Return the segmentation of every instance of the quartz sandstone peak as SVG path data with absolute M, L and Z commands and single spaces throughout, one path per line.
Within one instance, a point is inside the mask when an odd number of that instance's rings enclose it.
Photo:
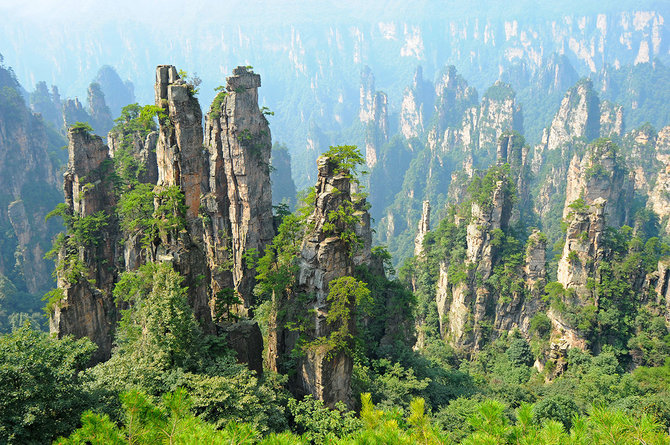
M 261 84 L 260 76 L 245 67 L 237 67 L 226 81 L 225 91 L 220 93 L 207 116 L 205 124 L 205 146 L 209 155 L 208 192 L 203 198 L 204 206 L 211 219 L 211 226 L 207 228 L 206 242 L 209 262 L 213 265 L 232 261 L 231 277 L 233 286 L 239 293 L 246 309 L 251 306 L 255 281 L 255 271 L 253 263 L 247 262 L 250 257 L 262 255 L 266 245 L 270 243 L 274 235 L 270 173 L 271 139 L 269 125 L 263 113 L 258 106 L 258 89 Z M 220 273 L 213 273 L 212 287 L 215 291 L 227 285 Z
M 423 252 L 423 241 L 426 235 L 430 230 L 430 213 L 431 211 L 430 202 L 427 200 L 423 202 L 423 208 L 421 217 L 419 222 L 417 234 L 415 239 L 415 243 L 414 256 L 420 256 Z
M 110 211 L 116 204 L 112 181 L 109 180 L 108 170 L 111 166 L 108 150 L 99 136 L 92 135 L 83 129 L 69 129 L 68 134 L 69 141 L 68 150 L 69 158 L 67 171 L 64 175 L 64 188 L 67 211 L 76 218 L 90 217 L 99 212 L 104 213 L 106 224 L 104 232 L 97 235 L 96 245 L 80 245 L 73 251 L 64 245 L 59 253 L 59 262 L 63 262 L 66 256 L 75 256 L 84 268 L 77 279 L 69 279 L 67 270 L 57 270 L 57 287 L 63 291 L 63 296 L 54 306 L 54 311 L 50 319 L 50 330 L 60 337 L 71 335 L 89 338 L 99 346 L 92 359 L 96 362 L 108 359 L 111 354 L 114 328 L 119 316 L 119 312 L 112 295 L 112 291 L 117 278 L 118 224 Z

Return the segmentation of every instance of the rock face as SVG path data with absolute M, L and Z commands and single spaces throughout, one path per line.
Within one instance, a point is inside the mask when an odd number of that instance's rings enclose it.
M 271 164 L 272 166 L 271 177 L 273 205 L 278 205 L 282 203 L 287 204 L 292 211 L 296 203 L 296 199 L 297 193 L 295 183 L 292 178 L 291 157 L 287 148 L 283 145 L 275 145 L 272 151 Z
M 361 74 L 360 99 L 359 120 L 366 127 L 365 146 L 366 163 L 368 167 L 373 168 L 378 160 L 380 148 L 389 140 L 388 121 L 388 99 L 386 94 L 380 91 L 375 91 L 374 76 L 369 67 L 365 66 Z
M 326 319 L 332 307 L 328 297 L 331 282 L 336 279 L 354 275 L 354 266 L 371 262 L 370 246 L 371 240 L 370 219 L 363 200 L 351 200 L 356 188 L 347 171 L 340 171 L 334 161 L 324 156 L 318 159 L 318 176 L 315 192 L 314 208 L 306 223 L 306 229 L 297 260 L 299 269 L 295 290 L 281 297 L 276 294 L 268 344 L 270 368 L 289 374 L 289 387 L 297 396 L 311 394 L 333 408 L 340 401 L 352 407 L 351 390 L 351 380 L 353 361 L 349 352 L 341 349 L 332 350 L 327 343 L 313 343 L 319 339 L 328 339 L 332 333 L 339 329 L 338 323 L 347 323 L 346 328 L 353 333 L 355 329 L 354 316 L 355 302 L 348 302 L 352 317 L 334 324 Z M 358 222 L 351 228 L 350 223 L 342 219 L 332 220 L 329 216 L 333 211 L 349 208 Z M 362 243 L 357 249 L 341 235 L 352 229 Z M 291 324 L 301 324 L 300 332 L 289 328 Z M 294 353 L 296 349 L 303 351 L 296 360 Z
M 540 217 L 545 228 L 556 226 L 557 222 L 550 219 L 550 215 L 560 212 L 566 215 L 568 206 L 584 192 L 589 205 L 598 197 L 602 197 L 608 201 L 607 212 L 613 223 L 621 222 L 627 219 L 627 206 L 621 204 L 630 198 L 631 191 L 621 156 L 599 144 L 595 147 L 586 145 L 598 138 L 619 137 L 623 131 L 623 120 L 621 107 L 605 101 L 601 103 L 590 80 L 582 79 L 567 92 L 549 128 L 545 130 L 541 143 L 534 147 L 530 159 L 531 170 L 540 180 L 540 186 L 533 203 L 534 210 Z M 551 153 L 560 153 L 560 161 L 545 162 L 559 155 Z
M 266 245 L 271 242 L 274 235 L 270 175 L 271 138 L 268 123 L 258 106 L 258 88 L 261 84 L 260 77 L 242 66 L 233 70 L 233 76 L 228 77 L 225 94 L 219 108 L 211 110 L 206 119 L 205 144 L 209 153 L 209 191 L 204 200 L 212 222 L 207 238 L 209 264 L 214 264 L 232 260 L 232 285 L 239 292 L 246 308 L 252 303 L 255 272 L 253 264 L 249 263 L 245 255 L 262 255 Z M 212 289 L 226 287 L 225 283 L 218 280 L 213 274 Z M 231 247 L 227 253 L 231 258 L 222 258 L 219 249 L 227 244 Z
M 181 187 L 185 196 L 188 219 L 196 218 L 198 214 L 200 197 L 204 193 L 205 183 L 205 160 L 202 155 L 203 145 L 202 115 L 198 101 L 191 92 L 191 88 L 184 80 L 180 79 L 174 66 L 159 66 L 156 71 L 155 99 L 156 105 L 162 107 L 168 115 L 170 124 L 161 126 L 156 152 L 158 168 L 158 186 L 165 186 L 177 185 Z
M 400 130 L 403 136 L 407 139 L 417 137 L 425 131 L 425 120 L 427 119 L 428 107 L 432 106 L 433 96 L 431 89 L 430 83 L 424 80 L 422 74 L 422 68 L 419 66 L 415 72 L 412 85 L 405 90 L 402 100 L 400 118 Z
M 64 245 L 59 254 L 59 264 L 70 265 L 74 262 L 81 264 L 80 268 L 61 268 L 57 272 L 57 287 L 62 290 L 62 297 L 54 306 L 54 311 L 50 319 L 50 330 L 60 336 L 88 337 L 99 346 L 91 360 L 97 362 L 110 358 L 115 325 L 120 316 L 111 293 L 117 278 L 118 262 L 119 230 L 114 214 L 110 211 L 117 202 L 109 176 L 111 165 L 107 147 L 98 136 L 92 135 L 83 129 L 69 129 L 68 134 L 69 141 L 68 150 L 69 158 L 67 171 L 64 176 L 65 201 L 68 213 L 77 219 L 101 216 L 105 219 L 104 229 L 92 234 L 93 240 L 74 246 Z M 70 232 L 67 237 L 75 236 Z
M 659 164 L 658 175 L 654 186 L 649 195 L 648 206 L 657 213 L 661 221 L 665 223 L 663 227 L 666 233 L 670 234 L 670 126 L 663 128 L 658 134 L 655 145 L 656 160 Z
M 10 280 L 19 291 L 35 295 L 35 300 L 53 286 L 50 262 L 44 259 L 45 252 L 49 250 L 50 240 L 63 227 L 55 219 L 45 222 L 45 217 L 62 199 L 60 166 L 66 162 L 66 154 L 57 147 L 65 143 L 54 132 L 49 130 L 45 122 L 29 110 L 21 97 L 21 87 L 9 69 L 0 66 L 0 91 L 4 92 L 0 105 L 0 234 L 0 275 Z
M 258 107 L 257 89 L 260 85 L 260 77 L 244 68 L 237 68 L 228 80 L 225 96 L 216 101 L 206 120 L 206 138 L 203 146 L 202 112 L 190 84 L 179 78 L 175 66 L 163 65 L 156 69 L 156 104 L 163 110 L 159 119 L 160 129 L 143 137 L 141 133 L 121 135 L 117 129 L 109 134 L 110 147 L 105 146 L 100 138 L 81 130 L 70 130 L 69 169 L 65 176 L 65 192 L 68 211 L 77 218 L 89 217 L 103 210 L 107 217 L 94 245 L 81 245 L 75 251 L 63 249 L 59 261 L 63 266 L 58 282 L 64 296 L 55 306 L 50 328 L 59 335 L 89 336 L 99 347 L 95 361 L 106 360 L 110 354 L 114 329 L 119 313 L 111 294 L 119 275 L 149 261 L 168 261 L 184 278 L 189 290 L 189 302 L 206 333 L 226 333 L 229 346 L 237 352 L 239 360 L 258 372 L 262 371 L 262 337 L 256 322 L 244 320 L 234 323 L 218 318 L 215 303 L 220 291 L 232 289 L 245 303 L 235 310 L 242 316 L 248 315 L 254 284 L 253 258 L 261 254 L 274 235 L 269 165 L 271 143 L 267 121 Z M 175 190 L 184 194 L 184 210 L 174 209 L 174 216 L 184 221 L 184 227 L 162 233 L 152 240 L 150 247 L 142 246 L 136 234 L 122 233 L 114 213 L 117 198 L 109 175 L 114 155 L 121 155 L 133 156 L 140 168 L 139 182 L 154 183 L 154 205 L 158 210 Z M 83 277 L 75 280 L 71 278 L 72 262 L 69 258 L 78 258 L 86 268 Z
M 111 112 L 105 101 L 105 96 L 99 84 L 94 82 L 89 85 L 87 96 L 90 118 L 90 123 L 96 134 L 101 134 L 105 135 L 109 132 L 113 125 L 113 120 Z
M 666 322 L 670 323 L 670 259 L 667 258 L 658 262 L 657 281 L 655 289 L 657 296 L 657 303 L 665 302 L 665 315 Z
M 607 203 L 603 198 L 597 198 L 590 207 L 573 209 L 567 218 L 569 223 L 562 255 L 558 265 L 557 279 L 567 289 L 573 289 L 581 299 L 590 296 L 590 292 L 587 287 L 587 279 L 594 276 L 599 261 L 605 256 L 604 241 L 604 232 L 606 227 L 605 210 Z
M 592 141 L 600 135 L 600 103 L 590 80 L 582 80 L 567 92 L 549 128 L 546 143 L 547 150 L 555 150 L 564 147 L 576 139 L 582 137 Z
M 579 156 L 575 153 L 569 166 L 567 175 L 566 198 L 563 210 L 563 219 L 570 213 L 570 205 L 581 197 L 586 205 L 593 205 L 597 199 L 602 198 L 607 203 L 604 211 L 608 218 L 608 224 L 619 227 L 627 222 L 633 193 L 631 185 L 628 181 L 628 176 L 619 153 L 611 140 L 601 140 L 589 146 L 587 153 L 579 161 Z
M 419 222 L 417 234 L 415 240 L 415 246 L 414 253 L 415 257 L 419 257 L 423 251 L 423 241 L 426 235 L 430 229 L 430 210 L 431 212 L 430 202 L 426 200 L 423 203 L 423 209 L 420 221 Z
M 144 137 L 138 132 L 131 135 L 132 141 L 132 145 L 130 149 L 130 154 L 135 160 L 138 165 L 143 167 L 139 170 L 138 181 L 142 183 L 147 183 L 156 184 L 158 181 L 158 170 L 156 152 L 159 134 L 156 130 Z M 110 157 L 113 159 L 122 148 L 124 135 L 113 131 L 110 131 L 107 136 Z
M 523 279 L 525 285 L 517 290 L 512 292 L 505 298 L 499 298 L 496 305 L 494 327 L 497 331 L 508 332 L 516 328 L 526 335 L 529 331 L 531 319 L 539 312 L 546 309 L 547 304 L 541 299 L 546 281 L 546 253 L 547 241 L 545 236 L 540 232 L 536 230 L 529 237 L 526 247 L 524 269 L 519 271 L 519 277 Z
M 354 263 L 348 252 L 348 246 L 337 234 L 344 230 L 344 226 L 337 227 L 335 233 L 324 227 L 328 220 L 328 214 L 344 205 L 345 201 L 351 202 L 350 181 L 347 175 L 335 172 L 335 165 L 328 157 L 320 157 L 318 163 L 318 180 L 316 186 L 316 201 L 314 210 L 306 223 L 315 227 L 307 233 L 303 241 L 299 261 L 300 269 L 298 281 L 298 287 L 301 293 L 314 295 L 314 299 L 309 305 L 314 311 L 314 325 L 313 338 L 329 336 L 334 328 L 325 321 L 331 304 L 327 300 L 329 284 L 332 280 L 353 274 Z M 338 400 L 351 404 L 350 382 L 353 365 L 352 357 L 340 351 L 333 358 L 328 358 L 327 354 L 318 349 L 310 350 L 298 366 L 297 384 L 305 394 L 312 394 L 329 406 L 333 406 Z
M 62 126 L 64 128 L 68 128 L 73 125 L 77 122 L 89 122 L 90 118 L 89 114 L 87 112 L 77 97 L 73 99 L 67 99 L 63 102 L 62 119 L 63 119 Z
M 366 151 L 366 164 L 370 167 L 374 167 L 378 160 L 378 154 L 381 146 L 387 142 L 389 137 L 388 130 L 388 99 L 386 94 L 382 92 L 376 92 L 373 99 L 372 108 L 372 120 L 367 124 L 366 131 L 365 145 Z
M 446 339 L 458 349 L 478 350 L 486 336 L 482 329 L 484 321 L 491 318 L 495 304 L 495 298 L 484 283 L 491 275 L 496 259 L 498 243 L 492 242 L 494 234 L 506 231 L 512 208 L 511 197 L 503 178 L 497 182 L 491 193 L 490 203 L 472 202 L 471 207 L 471 218 L 467 225 L 465 271 L 465 276 L 457 280 L 452 279 L 448 276 L 449 264 L 444 261 L 440 266 L 440 275 L 438 279 L 436 300 L 441 320 L 441 330 Z
M 200 277 L 209 275 L 204 253 L 201 246 L 202 224 L 198 217 L 200 208 L 200 198 L 207 190 L 206 159 L 203 148 L 202 114 L 198 100 L 192 95 L 192 87 L 179 77 L 175 66 L 161 65 L 156 68 L 155 99 L 156 105 L 162 108 L 165 118 L 159 119 L 160 126 L 156 151 L 158 171 L 158 179 L 156 191 L 159 195 L 174 185 L 184 194 L 185 207 L 184 218 L 186 222 L 187 230 L 163 236 L 156 253 L 159 260 L 172 262 L 176 270 L 185 277 L 185 282 L 189 287 L 189 302 L 196 316 L 203 324 L 205 331 L 213 332 L 211 300 L 207 282 Z
M 394 202 L 388 207 L 377 228 L 376 242 L 388 245 L 391 253 L 401 262 L 408 253 L 399 244 L 408 238 L 415 236 L 416 219 L 420 211 L 423 200 L 429 200 L 435 208 L 443 208 L 455 201 L 448 201 L 447 197 L 458 197 L 464 185 L 475 169 L 485 169 L 495 162 L 498 138 L 507 132 L 521 131 L 523 127 L 522 111 L 515 98 L 515 93 L 509 85 L 498 82 L 487 90 L 479 104 L 477 92 L 456 71 L 454 67 L 447 67 L 439 76 L 434 88 L 434 113 L 430 121 L 432 125 L 425 131 L 426 145 L 416 156 L 405 173 L 402 188 L 395 196 Z M 415 88 L 408 89 L 411 93 Z

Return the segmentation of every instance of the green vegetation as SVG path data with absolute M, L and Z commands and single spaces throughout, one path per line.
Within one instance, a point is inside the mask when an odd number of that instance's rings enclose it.
M 319 338 L 304 347 L 308 349 L 319 349 L 328 356 L 333 356 L 341 352 L 351 355 L 354 337 L 353 323 L 355 314 L 355 307 L 371 303 L 370 291 L 365 283 L 347 276 L 330 281 L 327 300 L 330 304 L 326 320 L 328 324 L 338 326 L 327 338 Z
M 171 238 L 176 239 L 180 231 L 187 227 L 184 217 L 186 210 L 183 191 L 177 186 L 171 186 L 159 188 L 149 184 L 138 184 L 135 188 L 121 196 L 117 208 L 121 228 L 131 237 L 138 239 L 142 247 L 148 250 L 151 258 L 155 259 L 157 249 L 161 239 Z
M 221 112 L 221 108 L 223 104 L 225 97 L 229 94 L 225 90 L 225 86 L 219 86 L 214 89 L 217 93 L 217 94 L 211 104 L 209 114 L 211 118 L 216 119 L 220 118 Z
M 115 148 L 113 160 L 118 191 L 123 192 L 130 190 L 142 181 L 143 177 L 146 173 L 146 165 L 140 162 L 135 152 L 137 144 L 142 146 L 148 134 L 157 129 L 155 119 L 162 123 L 167 122 L 167 116 L 164 110 L 160 107 L 152 105 L 141 106 L 136 103 L 125 106 L 122 110 L 120 117 L 115 120 L 115 124 L 111 131 L 119 143 Z
M 199 92 L 199 87 L 203 81 L 198 76 L 196 72 L 191 76 L 184 70 L 180 69 L 178 72 L 179 79 L 180 78 L 186 82 L 188 88 L 188 92 L 191 97 L 195 97 Z
M 47 220 L 56 216 L 61 217 L 65 223 L 68 233 L 61 233 L 55 238 L 51 250 L 46 253 L 45 257 L 51 259 L 58 259 L 54 274 L 62 272 L 66 281 L 73 284 L 77 283 L 82 279 L 91 280 L 88 276 L 88 270 L 82 258 L 81 249 L 95 249 L 102 237 L 102 231 L 108 224 L 108 216 L 103 210 L 90 215 L 82 217 L 71 214 L 66 204 L 61 203 L 46 216 Z M 52 294 L 47 297 L 50 305 L 55 303 L 57 294 Z
M 84 384 L 86 380 L 83 372 L 95 347 L 87 338 L 76 340 L 69 338 L 59 340 L 31 328 L 29 323 L 9 334 L 0 336 L 0 387 L 3 395 L 0 399 L 0 443 L 47 443 L 62 434 L 68 434 L 79 425 L 78 419 L 84 410 L 92 406 L 93 394 L 86 390 Z
M 92 134 L 94 131 L 93 127 L 88 123 L 86 122 L 77 122 L 70 127 L 71 131 L 80 132 L 84 132 L 90 134 Z

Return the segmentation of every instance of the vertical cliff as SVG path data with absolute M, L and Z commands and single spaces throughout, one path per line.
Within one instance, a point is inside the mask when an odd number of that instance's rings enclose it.
M 600 195 L 608 201 L 608 212 L 616 223 L 623 222 L 627 218 L 626 207 L 620 204 L 630 198 L 632 192 L 623 165 L 623 157 L 612 148 L 603 148 L 607 143 L 599 143 L 594 146 L 587 146 L 598 138 L 618 138 L 623 132 L 623 120 L 621 107 L 599 99 L 590 80 L 582 79 L 566 93 L 550 125 L 545 131 L 541 143 L 534 147 L 530 156 L 531 171 L 536 175 L 533 208 L 540 218 L 547 233 L 558 233 L 558 219 L 553 216 L 557 214 L 567 215 L 567 206 L 580 196 L 582 191 L 590 196 L 584 198 L 591 204 Z M 623 197 L 618 197 L 620 190 L 624 190 Z
M 118 275 L 119 237 L 120 230 L 113 210 L 117 202 L 111 179 L 112 164 L 107 148 L 99 137 L 91 134 L 84 128 L 71 128 L 68 132 L 68 168 L 64 176 L 65 207 L 62 213 L 69 230 L 60 241 L 57 265 L 57 283 L 58 289 L 50 302 L 53 312 L 50 319 L 50 330 L 59 336 L 72 335 L 76 337 L 88 337 L 99 346 L 93 357 L 94 361 L 106 360 L 111 355 L 114 327 L 120 317 L 112 293 Z
M 329 227 L 329 213 L 336 211 L 352 201 L 350 190 L 350 180 L 346 172 L 336 172 L 337 165 L 329 158 L 321 157 L 318 163 L 318 174 L 315 207 L 307 222 L 308 227 L 312 227 L 306 234 L 303 241 L 299 261 L 300 269 L 298 283 L 299 293 L 314 296 L 309 305 L 313 313 L 313 330 L 309 336 L 313 338 L 327 338 L 335 328 L 326 321 L 331 304 L 327 300 L 329 284 L 332 280 L 353 274 L 354 263 L 349 253 L 350 248 L 340 235 L 348 227 L 340 221 L 335 228 Z M 332 357 L 325 348 L 317 347 L 308 350 L 298 366 L 297 383 L 306 394 L 312 394 L 329 406 L 333 406 L 338 400 L 351 404 L 350 382 L 353 365 L 352 357 L 343 351 L 339 351 Z M 347 322 L 353 324 L 353 318 Z
M 414 256 L 417 257 L 421 255 L 423 251 L 423 242 L 426 235 L 430 229 L 430 210 L 431 212 L 430 202 L 426 200 L 423 203 L 423 208 L 421 218 L 419 222 L 416 238 L 415 239 Z
M 295 234 L 295 261 L 291 258 L 291 270 L 295 271 L 295 281 L 289 288 L 273 289 L 273 303 L 268 344 L 270 368 L 289 375 L 289 389 L 297 395 L 311 395 L 333 408 L 338 401 L 350 406 L 354 403 L 351 397 L 351 380 L 353 365 L 351 337 L 356 331 L 357 301 L 349 292 L 351 288 L 339 296 L 334 296 L 332 285 L 339 279 L 350 280 L 347 285 L 357 286 L 354 276 L 356 266 L 365 265 L 372 268 L 370 218 L 365 200 L 357 195 L 358 181 L 347 167 L 340 165 L 341 160 L 334 157 L 323 156 L 318 159 L 318 178 L 314 191 L 311 212 L 304 222 L 304 230 Z
M 233 70 L 233 75 L 227 78 L 225 90 L 219 94 L 206 118 L 205 145 L 209 153 L 209 193 L 205 198 L 207 210 L 213 223 L 206 242 L 210 247 L 208 257 L 212 264 L 228 261 L 232 262 L 232 285 L 239 293 L 247 309 L 253 301 L 253 290 L 255 283 L 254 257 L 258 258 L 274 236 L 270 174 L 271 139 L 268 123 L 258 106 L 258 89 L 261 85 L 260 76 L 244 67 L 238 67 Z M 229 258 L 220 258 L 220 247 L 230 246 L 228 252 Z M 212 285 L 215 289 L 225 287 L 223 283 L 214 280 Z
M 201 320 L 206 330 L 212 330 L 211 307 L 207 280 L 201 278 L 210 276 L 201 244 L 202 225 L 198 217 L 200 208 L 200 197 L 206 192 L 207 180 L 203 141 L 202 114 L 199 103 L 193 92 L 193 86 L 180 78 L 175 67 L 170 65 L 161 65 L 156 68 L 155 104 L 162 109 L 163 116 L 159 120 L 160 126 L 156 151 L 158 174 L 158 183 L 154 192 L 157 196 L 157 206 L 168 204 L 170 187 L 177 187 L 183 193 L 185 207 L 183 213 L 178 209 L 175 216 L 185 219 L 186 230 L 162 234 L 158 251 L 158 259 L 172 262 L 176 269 L 186 278 L 185 282 L 190 288 L 189 301 L 197 318 Z
M 55 218 L 45 222 L 45 217 L 62 199 L 61 174 L 59 170 L 67 160 L 67 154 L 59 148 L 66 143 L 48 124 L 51 97 L 45 98 L 48 102 L 43 110 L 47 114 L 42 116 L 31 113 L 21 95 L 22 88 L 11 70 L 0 63 L 0 280 L 9 280 L 16 292 L 0 292 L 0 329 L 9 329 L 7 317 L 16 312 L 21 312 L 40 321 L 42 304 L 40 297 L 53 286 L 52 264 L 43 257 L 49 249 L 51 239 L 62 227 L 61 223 Z
M 664 127 L 658 134 L 654 147 L 655 157 L 659 167 L 655 183 L 649 194 L 648 206 L 657 213 L 661 220 L 661 224 L 666 233 L 670 234 L 670 127 Z
M 430 83 L 423 79 L 423 71 L 420 65 L 416 70 L 413 79 L 412 85 L 404 90 L 401 106 L 400 121 L 400 131 L 407 140 L 422 135 L 425 130 L 430 109 L 434 100 L 434 93 L 432 92 Z
M 140 108 L 128 110 L 109 134 L 109 149 L 82 125 L 70 130 L 70 164 L 65 177 L 66 205 L 61 211 L 69 230 L 60 241 L 58 289 L 52 293 L 52 330 L 61 335 L 89 336 L 99 347 L 96 362 L 109 357 L 113 332 L 119 314 L 110 294 L 120 274 L 150 261 L 168 262 L 183 276 L 188 287 L 189 302 L 206 333 L 225 333 L 228 345 L 238 353 L 238 359 L 257 371 L 262 372 L 262 341 L 257 323 L 221 315 L 219 298 L 231 291 L 242 298 L 243 305 L 231 309 L 244 319 L 252 302 L 256 260 L 274 234 L 269 173 L 270 138 L 267 122 L 257 104 L 258 76 L 240 67 L 228 78 L 227 89 L 212 106 L 206 121 L 207 136 L 203 145 L 202 115 L 193 85 L 180 78 L 174 66 L 157 66 L 155 87 L 159 126 L 158 132 L 153 122 L 144 120 Z
M 590 206 L 580 202 L 572 206 L 567 217 L 568 224 L 562 256 L 558 264 L 557 280 L 567 289 L 574 290 L 579 297 L 583 299 L 593 295 L 586 285 L 589 278 L 594 278 L 598 263 L 605 256 L 604 241 L 604 234 L 606 226 L 606 218 L 605 209 L 608 203 L 602 198 L 597 198 Z
M 573 156 L 567 172 L 566 197 L 562 215 L 564 219 L 570 212 L 570 205 L 576 200 L 581 198 L 587 206 L 594 204 L 596 199 L 601 198 L 607 203 L 604 211 L 608 218 L 608 223 L 613 226 L 621 226 L 629 220 L 630 205 L 633 195 L 632 185 L 628 180 L 628 173 L 624 166 L 623 157 L 618 146 L 609 139 L 601 139 L 588 146 L 586 154 L 579 160 L 578 153 Z

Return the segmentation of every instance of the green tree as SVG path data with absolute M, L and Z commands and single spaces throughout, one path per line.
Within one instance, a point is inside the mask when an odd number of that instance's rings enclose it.
M 82 426 L 68 438 L 61 437 L 56 443 L 60 445 L 77 445 L 85 443 L 95 445 L 121 444 L 151 445 L 160 443 L 179 444 L 195 444 L 199 443 L 218 444 L 240 444 L 253 443 L 261 436 L 252 426 L 244 424 L 231 424 L 219 431 L 211 424 L 194 415 L 191 411 L 192 401 L 185 390 L 178 390 L 164 395 L 159 405 L 154 404 L 147 395 L 139 391 L 134 390 L 122 394 L 121 398 L 124 414 L 124 423 L 119 427 L 105 415 L 96 414 L 89 411 L 82 416 Z
M 68 337 L 60 340 L 52 337 L 45 333 L 36 331 L 27 324 L 10 334 L 0 336 L 0 390 L 3 394 L 0 398 L 0 442 L 20 444 L 35 443 L 45 443 L 62 434 L 67 434 L 77 426 L 79 417 L 83 411 L 91 406 L 92 398 L 85 388 L 83 373 L 96 347 L 86 338 L 75 340 Z

